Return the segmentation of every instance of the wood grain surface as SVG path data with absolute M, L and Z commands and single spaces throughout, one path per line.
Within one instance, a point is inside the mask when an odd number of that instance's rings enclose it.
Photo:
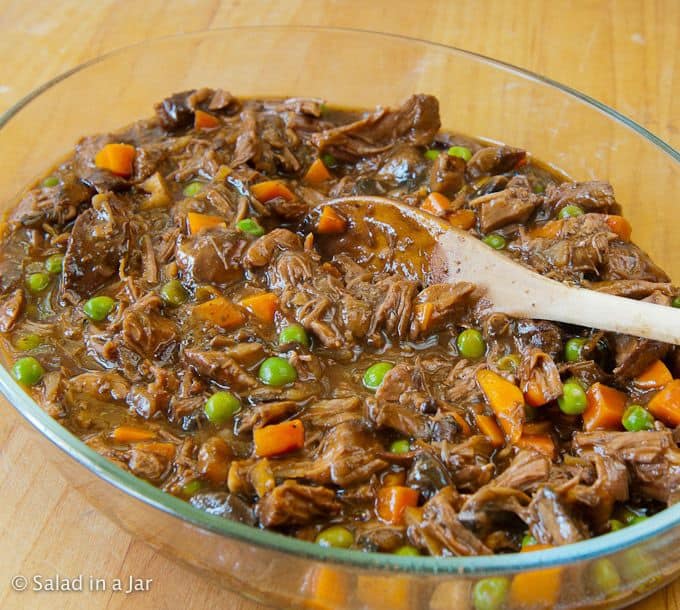
M 438 41 L 492 56 L 546 75 L 593 96 L 639 122 L 677 148 L 680 144 L 680 2 L 676 0 L 547 1 L 531 0 L 455 2 L 448 0 L 342 0 L 224 0 L 181 2 L 162 0 L 0 0 L 0 112 L 5 110 L 41 83 L 88 59 L 118 47 L 169 34 L 243 24 L 319 24 L 379 30 Z M 45 462 L 24 431 L 6 416 L 9 406 L 2 404 L 0 416 L 0 608 L 35 608 L 109 609 L 131 607 L 142 609 L 223 607 L 238 610 L 253 610 L 262 607 L 223 590 L 159 555 L 118 528 L 84 502 Z M 148 593 L 13 593 L 10 584 L 12 575 L 58 575 L 66 576 L 87 575 L 109 579 L 134 577 L 152 580 Z M 680 610 L 680 581 L 636 606 L 638 610 L 664 609 Z

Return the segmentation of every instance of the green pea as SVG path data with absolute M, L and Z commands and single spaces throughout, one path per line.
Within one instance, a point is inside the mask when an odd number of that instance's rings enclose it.
M 171 279 L 162 286 L 160 293 L 162 299 L 168 304 L 172 306 L 178 306 L 186 302 L 189 298 L 189 293 L 183 285 L 178 279 Z
M 297 324 L 290 324 L 281 330 L 278 339 L 279 345 L 286 345 L 296 343 L 307 347 L 311 344 L 307 333 L 301 325 Z
M 491 247 L 497 250 L 501 250 L 505 248 L 507 243 L 505 238 L 501 235 L 497 234 L 490 234 L 484 237 L 482 241 Z
M 459 146 L 452 146 L 447 150 L 448 155 L 458 157 L 462 159 L 466 162 L 470 160 L 472 156 L 472 152 L 467 147 Z
M 545 185 L 541 183 L 537 183 L 533 185 L 532 190 L 535 194 L 541 194 L 545 192 Z
M 611 560 L 607 559 L 601 559 L 594 562 L 591 567 L 591 579 L 595 589 L 609 595 L 617 592 L 621 584 L 621 579 L 615 566 Z
M 438 157 L 441 151 L 434 149 L 428 149 L 424 154 L 425 158 L 429 159 L 430 160 L 436 160 Z
M 410 451 L 410 442 L 406 439 L 400 439 L 394 441 L 390 444 L 389 451 L 392 453 L 401 454 L 406 453 Z
M 239 220 L 236 224 L 237 229 L 245 233 L 258 237 L 264 235 L 265 231 L 263 227 L 254 219 L 250 218 Z
M 536 538 L 532 535 L 528 533 L 523 536 L 521 544 L 522 548 L 533 546 L 537 544 L 537 542 Z
M 40 336 L 36 334 L 26 334 L 16 339 L 14 344 L 16 348 L 22 351 L 28 351 L 36 348 L 43 342 Z
M 561 209 L 558 215 L 559 219 L 566 219 L 566 218 L 579 216 L 584 214 L 583 209 L 578 206 L 574 205 L 568 205 Z
M 394 555 L 405 556 L 420 556 L 421 554 L 417 548 L 409 545 L 405 545 L 401 547 L 394 551 Z
M 201 481 L 197 479 L 188 482 L 183 485 L 181 490 L 183 495 L 186 497 L 190 497 L 194 495 L 199 491 L 200 491 L 203 485 Z
M 570 338 L 566 343 L 564 353 L 566 362 L 576 362 L 581 360 L 581 354 L 584 346 L 588 343 L 588 339 L 584 338 L 576 337 L 578 338 Z
M 563 395 L 558 398 L 558 404 L 561 411 L 566 414 L 571 415 L 577 415 L 584 412 L 587 406 L 587 400 L 585 391 L 579 381 L 573 378 L 564 383 L 563 388 Z
M 43 272 L 36 272 L 30 274 L 26 279 L 26 285 L 29 291 L 33 293 L 40 293 L 48 287 L 50 283 L 50 278 L 48 274 Z
M 34 358 L 29 356 L 18 359 L 15 363 L 12 369 L 12 374 L 17 381 L 27 386 L 33 386 L 40 382 L 45 372 L 41 364 Z
M 106 296 L 98 296 L 90 299 L 86 302 L 83 308 L 86 315 L 93 321 L 103 321 L 115 307 L 116 302 L 113 298 Z
M 680 308 L 680 296 L 675 296 L 677 297 L 674 297 L 671 303 L 672 307 L 679 308 Z
M 647 430 L 652 430 L 654 426 L 654 418 L 651 413 L 639 405 L 633 404 L 626 409 L 622 417 L 622 423 L 625 429 L 632 432 Z
M 608 522 L 609 529 L 611 532 L 618 531 L 626 527 L 624 523 L 621 521 L 617 519 L 610 519 Z
M 641 515 L 637 515 L 630 520 L 628 524 L 630 526 L 641 523 L 647 520 L 649 518 L 645 515 L 639 514 Z
M 337 166 L 338 164 L 337 160 L 333 155 L 329 153 L 326 153 L 321 156 L 321 159 L 324 164 L 327 168 L 333 168 Z
M 504 605 L 508 593 L 509 585 L 508 579 L 501 577 L 492 577 L 480 580 L 476 582 L 473 588 L 472 595 L 475 610 L 500 610 Z
M 516 354 L 510 354 L 502 357 L 497 361 L 498 368 L 504 371 L 509 371 L 513 372 L 516 371 L 520 364 L 521 360 L 520 356 Z
M 59 184 L 59 178 L 56 176 L 52 175 L 45 178 L 42 182 L 42 186 L 48 188 L 56 186 Z
M 339 525 L 334 525 L 320 532 L 316 537 L 315 542 L 320 545 L 325 547 L 344 548 L 349 548 L 354 542 L 354 535 L 346 528 Z
M 183 192 L 184 197 L 193 197 L 202 191 L 204 187 L 203 183 L 196 181 L 192 181 L 184 187 Z
M 263 383 L 273 386 L 282 386 L 297 381 L 297 371 L 286 359 L 279 357 L 270 357 L 263 361 L 259 368 L 258 376 Z
M 241 406 L 239 399 L 230 392 L 226 391 L 218 391 L 211 396 L 206 402 L 204 406 L 204 411 L 209 421 L 215 425 L 221 425 L 227 423 L 240 410 Z
M 471 328 L 465 330 L 459 334 L 456 340 L 456 344 L 459 352 L 464 358 L 473 359 L 481 358 L 486 353 L 486 344 L 480 331 L 476 329 Z
M 376 390 L 382 383 L 387 372 L 391 370 L 394 366 L 392 363 L 386 362 L 379 362 L 370 366 L 365 372 L 363 378 L 363 383 L 365 387 L 372 390 Z
M 64 255 L 59 253 L 50 256 L 46 259 L 44 264 L 47 271 L 53 274 L 58 274 L 62 272 L 63 268 L 63 263 Z

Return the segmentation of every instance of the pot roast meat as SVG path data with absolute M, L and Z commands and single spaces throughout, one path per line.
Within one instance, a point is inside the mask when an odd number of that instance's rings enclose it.
M 635 379 L 652 364 L 663 386 L 667 380 L 663 366 L 680 375 L 680 349 L 642 338 L 492 312 L 483 292 L 472 283 L 438 284 L 430 258 L 432 238 L 404 215 L 365 214 L 346 204 L 327 209 L 327 200 L 344 195 L 380 195 L 420 210 L 437 201 L 439 221 L 466 222 L 471 235 L 482 240 L 494 232 L 506 241 L 500 252 L 548 278 L 602 292 L 671 307 L 680 291 L 628 234 L 611 185 L 602 181 L 571 182 L 521 149 L 440 131 L 439 103 L 432 95 L 414 94 L 397 107 L 360 111 L 335 108 L 316 98 L 238 99 L 223 89 L 196 88 L 171 95 L 155 106 L 155 115 L 115 132 L 83 136 L 70 156 L 27 190 L 7 216 L 0 245 L 0 344 L 14 375 L 39 378 L 26 388 L 46 412 L 115 464 L 213 515 L 311 541 L 331 525 L 348 529 L 354 550 L 393 553 L 408 543 L 429 555 L 448 556 L 516 552 L 528 531 L 542 544 L 564 545 L 608 532 L 626 509 L 650 515 L 680 500 L 680 430 L 676 404 L 655 410 L 650 431 L 626 432 L 619 417 L 586 434 L 582 418 L 561 411 L 565 381 L 576 378 L 586 391 L 596 382 L 625 394 L 625 405 L 648 407 L 660 389 Z M 132 173 L 99 167 L 94 161 L 104 146 L 118 143 L 133 145 Z M 576 360 L 564 351 L 571 338 L 585 342 Z M 579 206 L 581 215 L 558 218 L 565 206 Z M 522 435 L 506 436 L 507 425 Z

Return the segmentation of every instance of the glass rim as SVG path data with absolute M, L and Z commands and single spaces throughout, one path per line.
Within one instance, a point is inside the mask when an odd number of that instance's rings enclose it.
M 0 366 L 0 390 L 13 408 L 50 442 L 92 473 L 123 492 L 173 517 L 210 532 L 266 549 L 318 561 L 337 563 L 348 567 L 405 572 L 436 576 L 500 574 L 568 564 L 609 555 L 627 549 L 680 525 L 680 504 L 675 505 L 634 526 L 576 543 L 530 553 L 448 557 L 404 556 L 330 548 L 212 515 L 176 497 L 125 471 L 94 451 L 45 412 L 11 376 L 5 366 Z M 189 32 L 154 38 L 116 49 L 82 63 L 46 82 L 23 97 L 0 116 L 0 129 L 39 95 L 73 75 L 108 59 L 132 50 L 175 39 L 203 38 L 222 35 L 226 32 L 256 32 L 279 31 L 355 35 L 390 39 L 442 50 L 474 60 L 553 88 L 595 109 L 629 129 L 634 131 L 680 164 L 680 153 L 644 127 L 605 104 L 568 86 L 515 65 L 452 46 L 413 37 L 364 29 L 312 26 L 244 25 Z

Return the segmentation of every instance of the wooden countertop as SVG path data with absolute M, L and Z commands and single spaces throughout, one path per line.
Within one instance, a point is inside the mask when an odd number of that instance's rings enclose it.
M 628 115 L 677 148 L 680 143 L 680 69 L 677 58 L 680 45 L 680 4 L 677 0 L 561 1 L 502 0 L 469 2 L 394 0 L 313 0 L 220 0 L 184 2 L 164 0 L 100 0 L 91 3 L 78 0 L 0 0 L 0 113 L 48 79 L 88 59 L 115 48 L 151 38 L 181 32 L 243 24 L 320 24 L 380 30 L 438 41 L 492 56 L 546 75 L 582 91 Z M 25 432 L 2 418 L 0 424 L 0 607 L 8 610 L 30 607 L 37 610 L 57 607 L 94 610 L 133 607 L 140 609 L 224 607 L 239 610 L 254 610 L 261 607 L 222 590 L 152 551 L 144 543 L 136 541 L 89 506 L 56 473 L 43 467 L 44 460 Z M 85 573 L 108 578 L 135 576 L 154 579 L 150 591 L 129 596 L 108 593 L 13 593 L 9 584 L 13 574 L 73 575 Z M 634 607 L 638 610 L 680 610 L 680 581 Z

